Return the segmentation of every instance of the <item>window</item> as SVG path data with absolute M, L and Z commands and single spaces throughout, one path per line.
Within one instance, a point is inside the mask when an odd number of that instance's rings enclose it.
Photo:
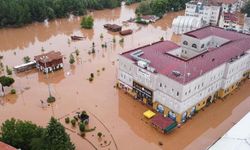
M 193 49 L 194 48 L 197 48 L 197 45 L 196 44 L 192 44 Z
M 179 92 L 177 92 L 177 96 L 179 96 Z
M 162 83 L 160 83 L 160 87 L 162 87 Z
M 188 45 L 188 43 L 189 42 L 185 41 L 184 40 L 183 45 Z
M 203 44 L 202 43 L 201 48 L 204 48 L 206 46 Z

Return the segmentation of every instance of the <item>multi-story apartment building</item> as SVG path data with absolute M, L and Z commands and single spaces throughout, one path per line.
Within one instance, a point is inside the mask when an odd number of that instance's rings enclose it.
M 216 25 L 218 24 L 221 8 L 221 5 L 217 3 L 215 3 L 211 1 L 207 1 L 203 0 L 204 1 L 191 1 L 187 3 L 186 2 L 185 16 L 188 16 L 201 17 L 205 23 L 205 24 L 209 24 Z
M 221 4 L 222 8 L 222 11 L 228 13 L 235 13 L 240 10 L 240 5 L 239 7 L 240 3 L 240 0 L 213 0 L 215 1 L 220 4 Z
M 245 79 L 249 75 L 250 69 L 250 36 L 232 31 L 227 31 L 221 28 L 210 26 L 191 31 L 182 35 L 181 44 L 178 45 L 170 41 L 162 41 L 154 43 L 125 52 L 119 55 L 118 82 L 118 86 L 139 100 L 152 107 L 157 111 L 179 122 L 183 122 L 206 105 L 214 101 L 218 97 L 223 98 L 236 88 L 239 84 L 241 80 Z
M 232 30 L 237 31 L 239 25 L 238 24 L 238 19 L 236 15 L 232 13 L 224 13 L 226 12 L 222 13 L 221 18 L 220 16 L 219 27 L 226 29 L 228 29 Z

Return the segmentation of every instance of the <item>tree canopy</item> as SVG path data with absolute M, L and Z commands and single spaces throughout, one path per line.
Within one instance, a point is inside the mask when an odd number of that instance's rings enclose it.
M 0 82 L 2 85 L 3 86 L 10 86 L 16 81 L 12 78 L 7 76 L 1 76 L 0 78 Z
M 45 128 L 40 127 L 28 121 L 24 121 L 13 119 L 7 120 L 2 124 L 1 129 L 0 136 L 0 140 L 17 148 L 21 148 L 23 150 L 74 150 L 75 148 L 74 144 L 70 141 L 69 135 L 65 132 L 65 129 L 60 122 L 59 122 L 54 118 L 52 117 L 47 127 Z
M 161 17 L 165 14 L 166 10 L 167 12 L 172 11 L 177 11 L 185 8 L 185 3 L 189 1 L 190 0 L 144 0 L 146 1 L 142 1 L 137 8 L 136 11 L 137 14 L 148 15 L 155 15 Z
M 30 122 L 26 121 L 24 121 L 16 120 L 12 118 L 13 119 L 7 120 L 2 124 L 0 138 L 0 140 L 13 146 L 17 148 L 22 148 L 20 149 L 26 150 L 31 149 L 30 144 L 31 140 L 34 138 L 41 137 L 42 135 L 43 129 L 40 127 Z
M 82 19 L 81 23 L 81 27 L 84 28 L 88 29 L 92 29 L 94 24 L 94 18 L 93 20 L 92 16 L 84 16 Z
M 97 9 L 112 8 L 120 6 L 120 4 L 121 0 L 0 0 L 0 28 L 3 27 L 16 27 L 24 25 L 32 22 L 35 21 L 41 22 L 47 19 L 50 20 L 56 18 L 60 18 L 69 16 L 69 14 L 78 15 L 83 15 L 85 14 L 87 9 Z
M 250 2 L 249 0 L 243 8 L 242 7 L 242 12 L 247 14 L 248 17 L 250 17 Z
M 55 118 L 52 117 L 45 131 L 43 138 L 45 144 L 44 145 L 44 150 L 74 150 L 75 148 L 75 147 L 71 142 L 68 134 L 66 134 L 65 129 L 62 125 L 62 124 L 58 122 Z

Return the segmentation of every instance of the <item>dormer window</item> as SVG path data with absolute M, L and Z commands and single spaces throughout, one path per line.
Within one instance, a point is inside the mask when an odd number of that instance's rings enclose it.
M 203 49 L 205 46 L 203 43 L 201 47 Z
M 197 48 L 197 45 L 196 44 L 192 44 L 193 49 L 194 48 Z
M 188 45 L 188 43 L 189 42 L 185 41 L 184 40 L 183 45 Z

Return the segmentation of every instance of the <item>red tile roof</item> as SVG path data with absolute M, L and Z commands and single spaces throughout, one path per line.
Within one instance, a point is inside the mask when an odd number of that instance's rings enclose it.
M 235 40 L 243 37 L 247 37 L 247 35 L 242 34 L 234 32 L 225 31 L 224 29 L 218 27 L 212 26 L 206 26 L 202 28 L 201 28 L 188 32 L 184 33 L 184 35 L 192 36 L 193 37 L 198 39 L 202 39 L 210 36 L 216 36 L 224 38 L 230 40 Z
M 146 59 L 150 61 L 150 66 L 155 68 L 157 72 L 166 76 L 182 84 L 185 84 L 189 82 L 203 74 L 209 71 L 226 62 L 229 62 L 231 58 L 236 57 L 240 55 L 244 52 L 250 49 L 250 36 L 249 36 L 231 31 L 227 31 L 220 28 L 214 27 L 208 27 L 193 31 L 190 35 L 202 36 L 215 35 L 214 34 L 231 40 L 220 47 L 216 48 L 211 48 L 206 52 L 187 60 L 181 59 L 165 53 L 167 52 L 180 47 L 176 44 L 170 41 L 162 41 L 151 44 L 153 45 L 148 45 L 120 54 L 136 63 L 137 62 L 129 55 L 133 52 L 137 50 L 141 50 L 145 53 L 139 57 Z M 181 76 L 177 77 L 173 74 L 173 71 L 180 71 Z M 206 31 L 208 33 L 202 33 Z
M 17 149 L 11 146 L 0 141 L 0 150 L 17 150 Z
M 62 52 L 57 51 L 59 52 L 51 51 L 50 52 L 35 56 L 34 59 L 35 61 L 39 61 L 43 63 L 45 63 L 45 58 L 44 60 L 45 55 L 47 57 L 46 62 L 50 62 L 54 60 L 62 59 L 63 57 L 61 53 Z
M 154 125 L 163 130 L 173 124 L 175 122 L 173 120 L 167 117 L 165 117 L 161 114 L 156 115 L 155 117 L 153 117 L 151 121 L 153 125 Z

